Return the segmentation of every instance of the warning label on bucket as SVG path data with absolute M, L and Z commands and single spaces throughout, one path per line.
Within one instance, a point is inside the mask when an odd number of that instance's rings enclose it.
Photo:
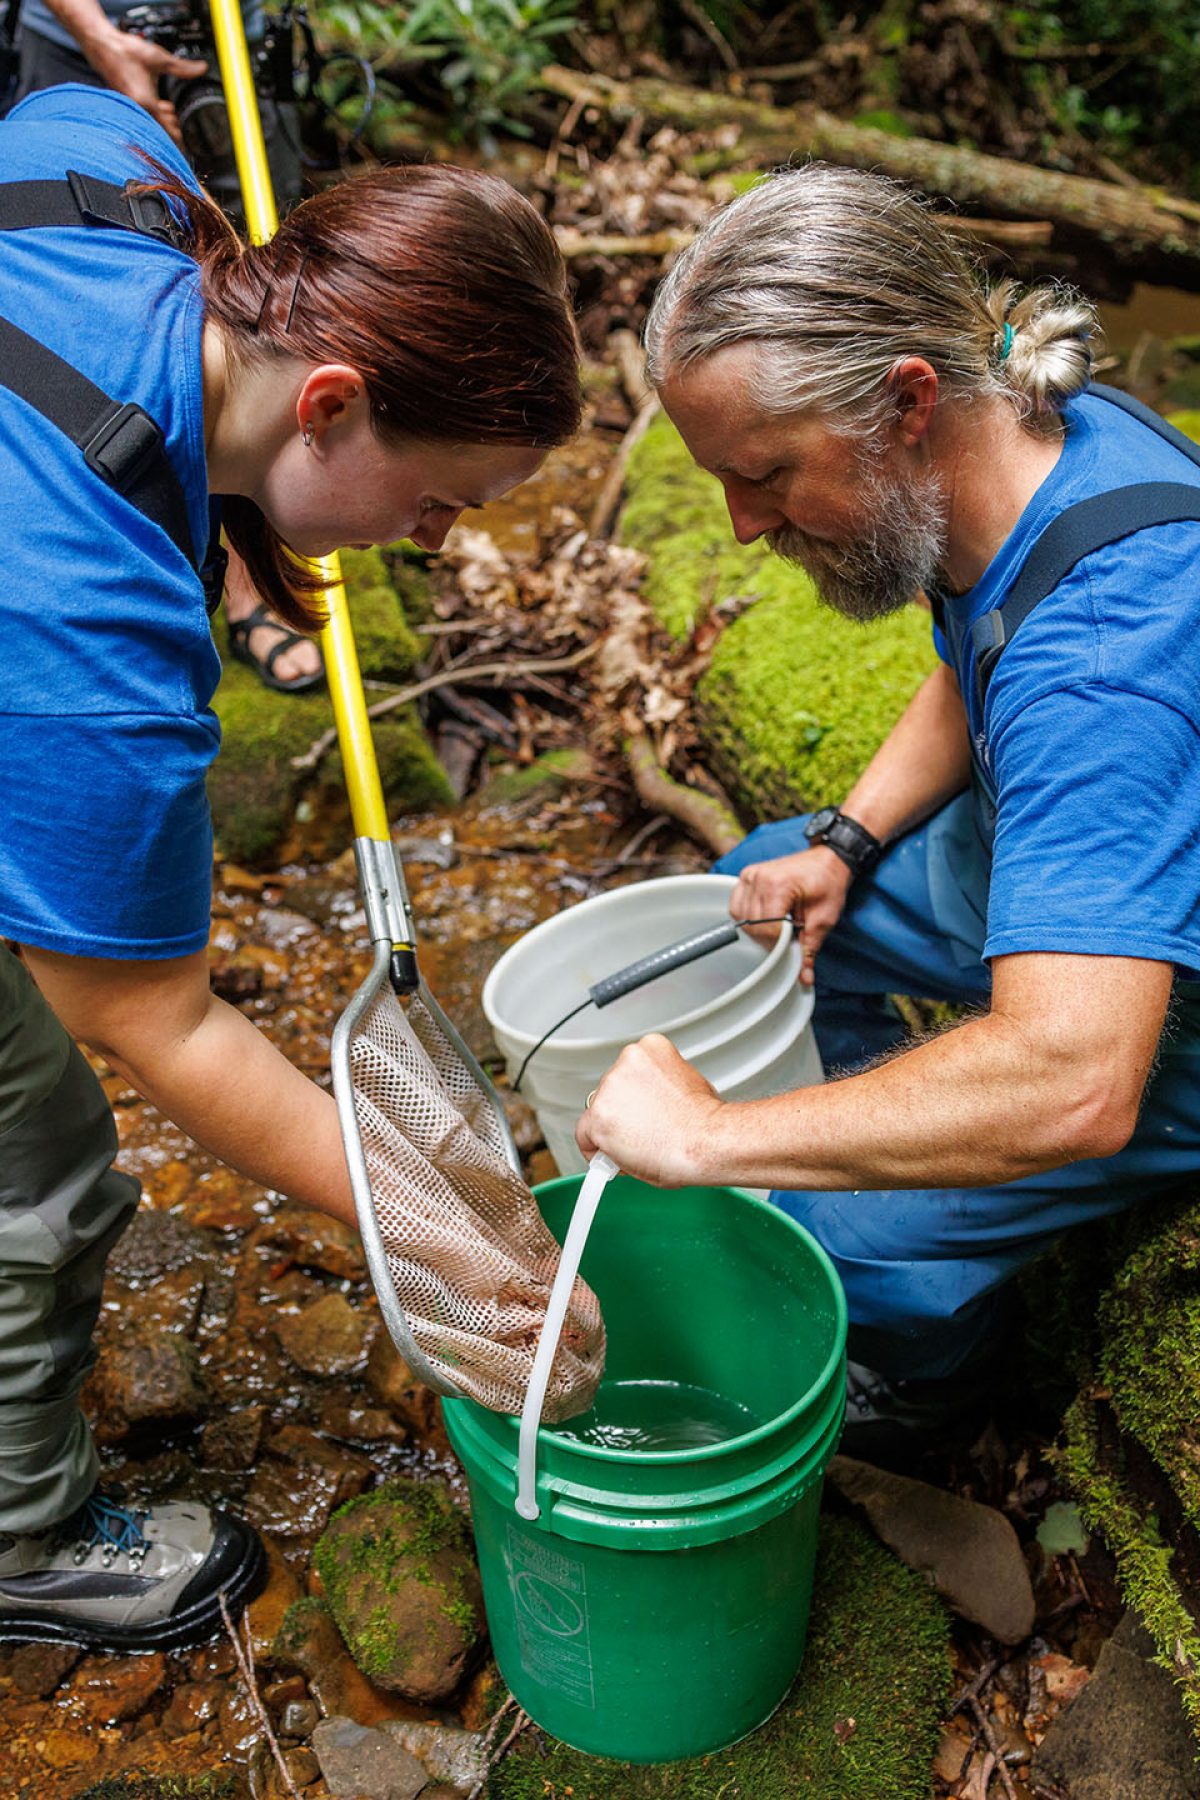
M 530 1677 L 556 1690 L 578 1705 L 594 1708 L 595 1702 L 585 1574 L 582 1563 L 536 1541 L 509 1525 L 507 1546 L 510 1581 L 514 1598 L 517 1633 L 522 1661 Z

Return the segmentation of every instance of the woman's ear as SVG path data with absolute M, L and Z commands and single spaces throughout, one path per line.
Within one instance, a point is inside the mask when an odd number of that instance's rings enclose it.
M 320 441 L 329 429 L 354 417 L 359 407 L 366 404 L 365 384 L 358 371 L 349 365 L 331 363 L 319 365 L 308 372 L 297 395 L 296 406 L 297 428 L 307 444 Z

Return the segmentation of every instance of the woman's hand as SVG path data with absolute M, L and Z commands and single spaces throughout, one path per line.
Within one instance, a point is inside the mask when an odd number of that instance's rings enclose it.
M 711 1142 L 713 1123 L 724 1106 L 713 1087 L 681 1056 L 667 1038 L 654 1033 L 625 1048 L 592 1097 L 575 1133 L 579 1148 L 588 1159 L 597 1149 L 608 1153 L 623 1171 L 658 1186 L 683 1186 L 704 1180 L 704 1155 Z
M 751 864 L 742 870 L 730 900 L 730 915 L 736 919 L 792 917 L 803 949 L 802 982 L 810 985 L 814 979 L 814 961 L 824 939 L 840 918 L 852 880 L 851 871 L 833 851 L 821 845 L 762 863 Z M 748 928 L 748 934 L 767 946 L 777 940 L 779 925 Z

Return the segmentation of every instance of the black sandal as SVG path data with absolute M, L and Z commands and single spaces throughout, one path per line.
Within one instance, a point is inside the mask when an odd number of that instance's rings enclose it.
M 314 672 L 283 681 L 273 673 L 277 659 L 298 642 L 311 641 L 279 620 L 263 602 L 242 620 L 227 620 L 229 648 L 235 658 L 254 669 L 263 685 L 273 690 L 286 693 L 310 691 L 325 683 L 324 666 Z M 254 652 L 249 641 L 254 630 L 265 626 L 281 635 L 262 658 Z

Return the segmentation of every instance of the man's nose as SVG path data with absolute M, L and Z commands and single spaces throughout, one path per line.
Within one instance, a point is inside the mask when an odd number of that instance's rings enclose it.
M 726 483 L 725 498 L 734 534 L 740 543 L 748 545 L 770 530 L 779 528 L 788 522 L 776 503 L 747 484 Z

